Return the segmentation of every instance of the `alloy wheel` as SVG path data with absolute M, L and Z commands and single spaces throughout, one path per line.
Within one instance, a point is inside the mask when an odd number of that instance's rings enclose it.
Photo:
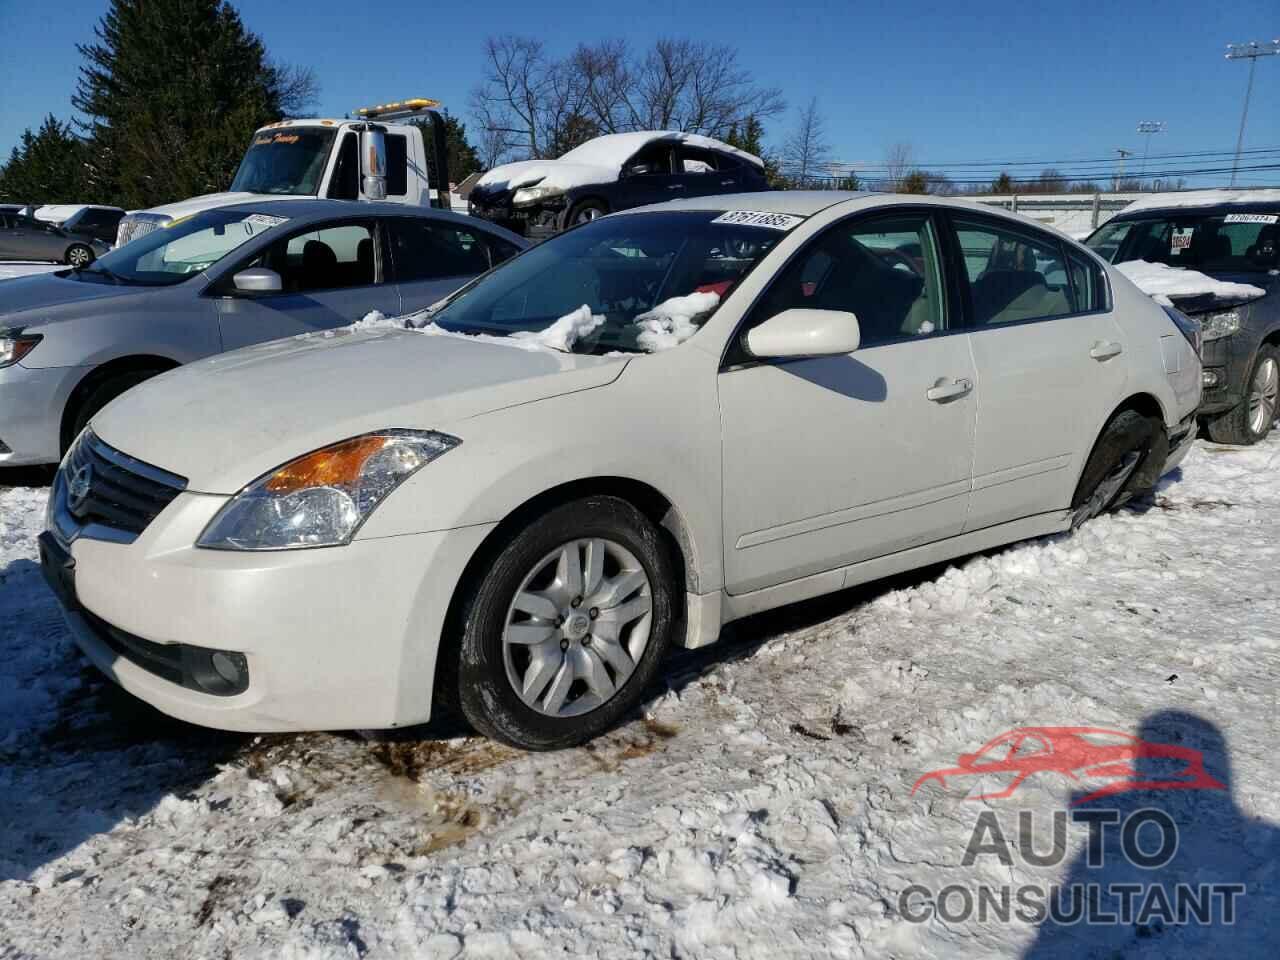
M 558 718 L 580 716 L 607 703 L 630 679 L 649 641 L 652 618 L 652 590 L 648 574 L 634 554 L 616 542 L 600 538 L 573 540 L 540 559 L 523 579 L 508 610 L 502 641 L 507 680 L 525 705 L 543 715 Z
M 1252 380 L 1248 402 L 1249 427 L 1255 436 L 1263 435 L 1275 418 L 1280 390 L 1280 367 L 1274 357 L 1267 357 L 1259 365 Z

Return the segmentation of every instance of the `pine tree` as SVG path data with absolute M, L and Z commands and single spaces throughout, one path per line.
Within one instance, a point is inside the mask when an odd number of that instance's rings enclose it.
M 1015 191 L 1013 181 L 1008 173 L 1002 171 L 996 179 L 992 182 L 991 191 L 994 194 L 1011 194 Z
M 778 159 L 765 149 L 763 125 L 759 119 L 753 115 L 747 117 L 741 126 L 736 123 L 732 124 L 723 138 L 724 142 L 736 148 L 759 157 L 763 160 L 766 179 L 770 187 L 777 189 L 785 189 L 788 185 L 786 177 L 782 174 Z
M 252 132 L 314 96 L 315 83 L 309 72 L 273 66 L 260 39 L 246 29 L 234 8 L 221 0 L 113 0 L 95 30 L 97 42 L 77 47 L 85 59 L 72 104 L 88 118 L 84 126 L 90 145 L 87 193 L 100 201 L 109 199 L 126 207 L 142 207 L 227 188 Z
M 86 146 L 74 133 L 70 124 L 62 123 L 49 114 L 34 135 L 29 128 L 24 132 L 18 145 L 13 148 L 8 161 L 0 171 L 0 199 L 10 202 L 67 203 L 83 199 L 83 175 L 87 152 Z

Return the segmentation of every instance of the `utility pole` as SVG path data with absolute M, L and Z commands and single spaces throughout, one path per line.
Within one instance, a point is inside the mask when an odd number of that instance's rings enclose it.
M 1267 42 L 1254 41 L 1238 44 L 1228 44 L 1225 58 L 1229 60 L 1249 59 L 1249 75 L 1246 93 L 1233 164 L 1230 185 L 1235 187 L 1237 178 L 1237 170 L 1242 149 L 1257 59 L 1263 56 L 1274 56 L 1280 54 L 1280 39 Z
M 1113 184 L 1113 192 L 1118 192 L 1120 188 L 1120 184 L 1123 179 L 1125 160 L 1133 155 L 1133 151 L 1122 148 L 1116 148 L 1115 151 L 1118 155 L 1117 166 L 1117 172 Z
M 1140 170 L 1140 174 L 1145 174 L 1145 168 L 1149 151 L 1151 136 L 1160 133 L 1165 132 L 1167 128 L 1167 123 L 1163 121 L 1140 121 L 1137 126 L 1137 133 L 1145 135 L 1144 153 Z

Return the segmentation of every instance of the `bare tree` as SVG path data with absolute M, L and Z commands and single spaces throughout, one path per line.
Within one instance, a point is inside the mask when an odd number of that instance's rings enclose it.
M 320 85 L 314 71 L 309 67 L 279 63 L 273 63 L 270 68 L 273 72 L 277 95 L 282 113 L 285 118 L 295 118 L 303 115 L 313 107 L 319 96 Z
M 904 181 L 913 164 L 914 151 L 912 146 L 909 142 L 899 141 L 888 147 L 885 152 L 886 184 L 887 189 L 894 192 L 902 192 L 901 188 Z
M 767 118 L 785 109 L 779 90 L 755 86 L 750 72 L 740 66 L 734 48 L 685 39 L 661 40 L 641 56 L 634 56 L 624 40 L 605 40 L 592 45 L 581 44 L 563 61 L 548 57 L 540 40 L 510 36 L 489 38 L 485 44 L 486 76 L 472 92 L 472 111 L 483 130 L 505 130 L 508 147 L 532 157 L 554 156 L 589 135 L 635 130 L 677 130 L 719 137 L 750 116 Z
M 782 154 L 784 171 L 799 188 L 809 186 L 812 178 L 825 170 L 831 154 L 830 147 L 825 135 L 825 122 L 818 110 L 817 97 L 811 99 L 807 107 L 801 111 L 796 129 L 784 144 Z

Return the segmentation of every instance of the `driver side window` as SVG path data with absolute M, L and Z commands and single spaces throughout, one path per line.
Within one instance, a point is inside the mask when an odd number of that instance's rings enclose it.
M 922 212 L 868 220 L 860 219 L 834 225 L 814 240 L 791 261 L 774 282 L 750 319 L 747 330 L 787 309 L 804 308 L 852 312 L 859 320 L 862 347 L 871 347 L 933 335 L 947 328 L 937 236 L 931 218 Z
M 662 142 L 648 144 L 629 159 L 623 169 L 624 176 L 640 176 L 667 175 L 671 173 L 671 148 L 669 144 Z

